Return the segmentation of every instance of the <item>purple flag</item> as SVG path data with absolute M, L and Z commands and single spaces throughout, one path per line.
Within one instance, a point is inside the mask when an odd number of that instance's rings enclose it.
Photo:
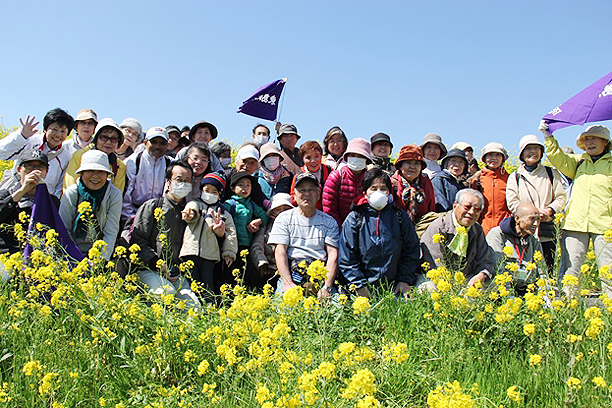
M 287 78 L 283 78 L 260 88 L 250 97 L 244 101 L 242 105 L 237 112 L 267 120 L 274 121 L 277 117 L 277 113 L 278 103 Z
M 601 121 L 612 119 L 612 72 L 611 72 L 554 109 L 544 116 L 543 120 L 548 123 L 550 132 L 572 125 L 584 125 L 585 123 Z
M 72 240 L 64 224 L 59 215 L 57 207 L 50 197 L 46 184 L 38 184 L 35 194 L 34 203 L 32 208 L 31 219 L 28 230 L 28 234 L 36 233 L 36 224 L 40 223 L 54 229 L 58 234 L 58 239 L 59 243 L 71 257 L 80 262 L 84 257 L 80 250 Z M 24 250 L 24 259 L 27 259 L 32 251 L 32 248 L 28 242 Z

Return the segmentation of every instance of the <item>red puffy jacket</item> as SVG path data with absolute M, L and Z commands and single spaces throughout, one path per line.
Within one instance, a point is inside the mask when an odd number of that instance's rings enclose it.
M 345 165 L 339 169 L 333 170 L 325 183 L 323 190 L 323 211 L 331 216 L 337 221 L 340 227 L 351 210 L 351 206 L 354 200 L 363 193 L 362 188 L 362 182 L 366 172 L 362 171 L 360 174 L 356 174 Z

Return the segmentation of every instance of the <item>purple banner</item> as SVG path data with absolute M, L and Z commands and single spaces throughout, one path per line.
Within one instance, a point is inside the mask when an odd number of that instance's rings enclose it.
M 286 82 L 287 78 L 283 78 L 272 83 L 266 85 L 258 89 L 253 95 L 243 102 L 242 106 L 238 109 L 237 113 L 242 113 L 259 118 L 272 121 L 276 120 L 277 116 L 278 105 L 282 91 Z
M 602 121 L 612 119 L 612 72 L 611 72 L 554 109 L 544 116 L 543 120 L 549 124 L 549 131 L 552 132 L 558 129 L 573 125 L 583 125 L 586 123 Z
M 46 184 L 38 184 L 35 194 L 34 203 L 32 208 L 31 219 L 28 230 L 28 235 L 32 234 L 37 232 L 35 224 L 40 223 L 49 227 L 57 232 L 59 244 L 64 248 L 68 255 L 78 261 L 81 261 L 84 257 L 80 250 L 72 240 L 64 224 L 59 215 L 57 207 L 50 197 Z M 24 250 L 24 259 L 28 258 L 33 249 L 28 242 Z M 39 233 L 44 236 L 44 231 Z

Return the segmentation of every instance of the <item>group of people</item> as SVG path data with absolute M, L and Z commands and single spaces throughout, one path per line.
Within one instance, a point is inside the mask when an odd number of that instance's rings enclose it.
M 299 284 L 325 298 L 341 290 L 369 296 L 375 287 L 389 288 L 401 297 L 413 288 L 437 290 L 424 265 L 463 271 L 468 285 L 489 285 L 497 272 L 509 271 L 514 275 L 513 285 L 518 294 L 525 292 L 529 284 L 559 268 L 559 283 L 565 274 L 580 276 L 580 267 L 592 240 L 599 267 L 612 263 L 612 252 L 604 234 L 612 225 L 612 158 L 610 154 L 610 132 L 603 126 L 591 126 L 579 135 L 577 145 L 586 152 L 580 156 L 563 151 L 543 122 L 544 144 L 533 134 L 520 139 L 520 167 L 510 175 L 506 169 L 508 154 L 501 143 L 493 142 L 482 147 L 481 169 L 470 145 L 460 141 L 448 150 L 439 134 L 425 134 L 422 143 L 402 146 L 395 161 L 390 157 L 394 146 L 387 133 L 349 140 L 340 127 L 330 128 L 321 144 L 313 139 L 297 145 L 301 137 L 295 125 L 276 123 L 277 144 L 273 143 L 269 127 L 259 124 L 253 129 L 251 139 L 238 148 L 233 160 L 230 145 L 217 141 L 218 130 L 211 122 L 201 121 L 190 127 L 152 127 L 145 132 L 137 120 L 129 117 L 119 124 L 109 118 L 99 120 L 92 109 L 81 109 L 75 118 L 59 107 L 46 113 L 40 134 L 34 117 L 27 117 L 18 129 L 0 140 L 0 159 L 16 161 L 14 167 L 4 173 L 0 187 L 0 223 L 16 224 L 22 211 L 31 211 L 37 186 L 44 181 L 74 242 L 84 254 L 99 238 L 107 243 L 104 259 L 111 260 L 116 246 L 139 245 L 137 270 L 143 284 L 154 293 L 171 293 L 193 304 L 212 301 L 223 285 L 241 279 L 250 289 L 259 290 L 270 283 L 279 293 Z M 313 287 L 306 269 L 316 259 L 326 263 L 327 273 L 320 288 Z M 0 251 L 12 253 L 21 249 L 11 230 L 0 230 Z M 555 266 L 557 238 L 554 215 L 566 213 L 561 242 L 561 262 Z M 196 296 L 189 287 L 194 280 L 205 287 L 204 295 Z M 82 202 L 88 202 L 95 222 L 82 215 Z M 610 282 L 602 277 L 602 290 L 612 296 Z M 126 263 L 118 262 L 119 273 L 127 271 Z M 554 168 L 543 165 L 544 152 Z M 540 255 L 545 266 L 535 267 Z

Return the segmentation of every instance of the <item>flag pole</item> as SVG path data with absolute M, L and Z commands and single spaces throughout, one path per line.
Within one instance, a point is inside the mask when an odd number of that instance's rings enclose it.
M 279 119 L 282 111 L 282 107 L 284 102 L 284 91 L 281 95 L 281 99 L 279 109 L 275 123 L 275 129 L 277 133 L 277 137 L 278 136 L 278 132 L 280 128 L 281 123 Z M 283 80 L 285 82 L 285 86 L 286 86 L 287 80 L 288 78 L 284 77 Z M 285 89 L 286 88 L 283 88 L 283 92 Z

